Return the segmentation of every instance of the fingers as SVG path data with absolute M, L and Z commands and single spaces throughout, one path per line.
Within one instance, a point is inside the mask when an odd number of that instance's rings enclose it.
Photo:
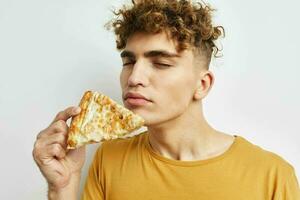
M 69 118 L 80 113 L 80 107 L 73 106 L 66 109 L 58 113 L 55 118 L 50 125 L 50 126 L 43 130 L 38 134 L 35 142 L 33 151 L 32 153 L 35 161 L 40 165 L 44 165 L 48 162 L 52 162 L 56 158 L 60 159 L 66 156 L 67 137 L 69 126 L 65 123 Z
M 69 128 L 65 121 L 61 120 L 60 120 L 58 121 L 57 121 L 52 124 L 50 124 L 50 126 L 44 130 L 40 132 L 37 136 L 37 139 L 44 137 L 48 137 L 46 136 L 57 133 L 61 133 L 65 135 L 67 134 Z
M 66 121 L 71 117 L 80 113 L 81 110 L 80 107 L 72 106 L 73 107 L 69 107 L 63 111 L 60 111 L 56 116 L 52 122 L 51 124 L 56 122 L 57 121 L 61 120 Z
M 66 136 L 63 135 L 58 133 L 50 136 L 41 138 L 35 142 L 33 151 L 32 153 L 35 160 L 39 165 L 48 165 L 47 161 L 51 161 L 54 158 L 63 159 L 66 155 Z
M 54 134 L 53 134 L 47 137 L 42 137 L 39 142 L 40 142 L 42 146 L 45 146 L 57 143 L 58 144 L 60 144 L 65 150 L 67 146 L 67 135 L 64 133 L 56 133 Z
M 68 130 L 68 125 L 67 127 L 66 121 L 71 117 L 80 113 L 81 109 L 80 107 L 72 106 L 58 113 L 55 118 L 51 123 L 49 127 L 42 131 L 37 135 L 37 139 L 51 134 L 61 132 L 67 134 Z
M 32 153 L 35 161 L 39 166 L 46 166 L 52 163 L 55 158 L 60 159 L 61 159 L 65 158 L 66 154 L 66 152 L 65 150 L 60 144 L 56 143 L 45 146 L 43 146 L 38 143 L 36 143 L 34 149 Z
M 65 157 L 66 156 L 66 152 L 65 150 L 60 144 L 54 143 L 55 144 L 48 145 L 46 149 L 47 151 L 47 156 L 54 157 L 58 157 L 56 158 L 61 159 Z

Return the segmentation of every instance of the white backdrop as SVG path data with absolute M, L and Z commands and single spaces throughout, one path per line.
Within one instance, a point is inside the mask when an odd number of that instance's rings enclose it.
M 111 9 L 120 5 L 125 1 L 67 0 L 54 0 L 50 1 L 40 0 L 0 0 L 0 145 L 0 183 L 1 187 L 0 199 L 46 199 L 46 184 L 34 162 L 31 153 L 36 134 L 47 126 L 58 111 L 72 105 L 77 105 L 84 91 L 88 89 L 99 90 L 121 103 L 121 92 L 119 84 L 119 75 L 121 68 L 121 61 L 115 47 L 113 33 L 106 31 L 103 26 L 112 16 Z M 212 62 L 211 69 L 216 77 L 215 85 L 204 102 L 205 115 L 212 126 L 225 132 L 237 134 L 260 146 L 281 156 L 295 167 L 298 178 L 300 172 L 299 117 L 300 87 L 299 37 L 300 33 L 299 22 L 300 16 L 298 9 L 300 5 L 299 1 L 289 0 L 284 2 L 268 0 L 260 1 L 221 0 L 215 1 L 210 0 L 210 4 L 219 10 L 215 14 L 216 24 L 224 25 L 227 36 L 222 40 L 224 57 Z M 84 167 L 83 182 L 94 151 L 98 144 L 88 146 L 88 158 Z

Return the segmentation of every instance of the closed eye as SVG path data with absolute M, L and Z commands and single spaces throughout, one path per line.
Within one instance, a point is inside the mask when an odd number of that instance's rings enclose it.
M 166 67 L 171 67 L 172 65 L 167 64 L 163 63 L 153 63 L 156 65 Z
M 123 66 L 132 65 L 135 63 L 133 62 L 126 62 L 128 63 L 123 63 Z

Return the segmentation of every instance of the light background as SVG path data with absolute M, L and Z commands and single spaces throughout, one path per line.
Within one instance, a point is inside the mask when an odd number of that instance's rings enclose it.
M 57 112 L 71 105 L 77 105 L 84 91 L 90 89 L 101 91 L 121 103 L 121 92 L 119 84 L 119 75 L 121 68 L 121 61 L 115 47 L 113 33 L 106 31 L 103 26 L 112 16 L 111 9 L 120 5 L 125 1 L 67 0 L 54 0 L 50 1 L 40 0 L 0 0 L 0 159 L 0 199 L 46 199 L 46 184 L 32 158 L 32 149 L 35 138 L 39 131 L 46 128 Z M 224 26 L 226 30 L 226 38 L 222 41 L 224 57 L 214 61 L 210 67 L 216 78 L 213 89 L 204 101 L 204 112 L 211 125 L 224 132 L 238 134 L 267 150 L 275 152 L 293 165 L 299 178 L 300 169 L 299 120 L 300 85 L 299 40 L 300 31 L 299 24 L 300 15 L 298 11 L 300 4 L 297 0 L 277 1 L 267 0 L 261 1 L 220 0 L 208 2 L 218 10 L 215 14 L 216 23 Z M 83 171 L 83 184 L 93 153 L 98 145 L 89 145 L 88 150 L 88 158 Z

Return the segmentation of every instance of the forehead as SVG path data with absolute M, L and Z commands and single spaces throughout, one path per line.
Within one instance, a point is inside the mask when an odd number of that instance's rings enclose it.
M 176 49 L 176 42 L 170 38 L 168 36 L 165 32 L 163 32 L 155 34 L 140 32 L 136 32 L 138 33 L 135 33 L 127 39 L 127 44 L 126 42 L 125 50 L 128 50 L 133 52 L 136 53 L 136 54 L 154 50 L 163 50 L 174 53 L 178 53 Z
M 183 51 L 178 52 L 177 49 L 177 41 L 173 40 L 166 32 L 157 33 L 155 34 L 140 32 L 136 32 L 138 33 L 135 33 L 127 39 L 127 42 L 124 51 L 129 51 L 133 53 L 138 57 L 143 55 L 147 52 L 156 51 L 161 51 L 168 52 L 172 54 L 176 54 L 179 56 L 176 58 L 187 59 L 191 59 L 193 58 L 193 54 L 191 49 L 181 50 Z

